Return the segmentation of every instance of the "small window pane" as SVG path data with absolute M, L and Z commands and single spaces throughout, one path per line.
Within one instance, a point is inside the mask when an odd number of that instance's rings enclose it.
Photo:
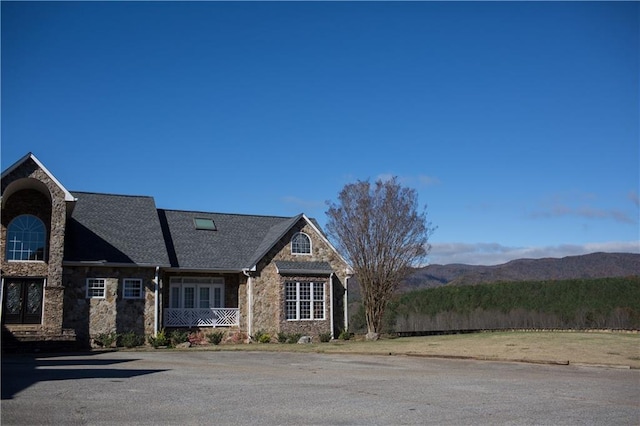
M 195 308 L 195 288 L 193 287 L 184 287 L 184 308 L 191 309 L 191 308 Z
M 200 287 L 199 290 L 199 308 L 210 308 L 210 287 Z
M 125 279 L 123 282 L 123 295 L 125 299 L 139 299 L 143 297 L 143 288 L 141 279 Z
M 170 304 L 171 308 L 175 309 L 180 308 L 180 287 L 176 286 L 175 287 L 171 287 L 171 291 L 170 300 L 171 298 Z
M 292 237 L 291 244 L 291 249 L 293 254 L 311 254 L 311 242 L 309 237 L 305 234 L 301 233 L 297 233 Z
M 218 287 L 214 287 L 214 307 L 217 308 L 221 308 L 223 307 L 222 294 L 222 288 L 217 286 Z
M 106 283 L 104 279 L 87 279 L 87 287 L 86 298 L 105 298 Z

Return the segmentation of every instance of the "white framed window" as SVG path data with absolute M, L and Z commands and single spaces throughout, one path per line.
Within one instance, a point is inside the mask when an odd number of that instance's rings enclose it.
M 305 282 L 289 281 L 285 283 L 285 311 L 287 320 L 325 320 L 325 282 Z
M 6 256 L 6 260 L 11 261 L 44 261 L 46 242 L 46 228 L 42 220 L 33 215 L 25 214 L 17 217 L 11 221 L 7 228 Z
M 87 278 L 86 283 L 86 298 L 105 298 L 106 294 L 106 279 L 102 278 Z
M 176 309 L 195 309 L 224 308 L 224 278 L 220 277 L 172 277 L 170 281 L 169 307 Z
M 124 278 L 123 281 L 123 299 L 140 299 L 144 297 L 144 295 L 142 279 L 134 278 Z
M 300 232 L 295 234 L 294 234 L 291 240 L 291 254 L 297 254 L 310 255 L 312 251 L 311 248 L 311 241 L 310 237 L 306 234 Z

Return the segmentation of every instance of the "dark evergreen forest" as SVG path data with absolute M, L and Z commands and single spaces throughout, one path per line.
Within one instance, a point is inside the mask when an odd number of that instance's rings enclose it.
M 412 333 L 472 330 L 522 329 L 640 329 L 640 276 L 629 277 L 505 283 L 484 284 L 467 286 L 444 286 L 412 291 L 398 295 L 388 303 L 385 321 L 386 332 Z M 352 317 L 350 329 L 356 333 L 361 326 L 361 310 L 357 310 Z

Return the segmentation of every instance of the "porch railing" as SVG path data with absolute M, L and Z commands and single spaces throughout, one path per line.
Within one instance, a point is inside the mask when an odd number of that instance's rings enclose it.
M 189 327 L 193 326 L 210 327 L 216 327 L 239 326 L 239 309 L 235 308 L 209 308 L 181 309 L 169 308 L 164 310 L 164 326 L 171 327 Z

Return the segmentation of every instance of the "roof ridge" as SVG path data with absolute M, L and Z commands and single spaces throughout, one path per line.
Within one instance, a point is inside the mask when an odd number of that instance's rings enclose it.
M 88 191 L 72 191 L 74 190 L 70 191 L 72 194 L 85 194 L 98 195 L 113 196 L 124 197 L 147 198 L 154 199 L 154 197 L 153 196 L 145 195 L 123 194 L 107 193 Z
M 167 212 L 197 213 L 200 214 L 211 214 L 232 216 L 255 217 L 265 218 L 284 219 L 291 219 L 297 216 L 289 216 L 267 215 L 258 214 L 242 213 L 237 213 L 217 212 L 211 211 L 193 210 L 179 209 L 175 209 L 157 208 L 160 210 Z

